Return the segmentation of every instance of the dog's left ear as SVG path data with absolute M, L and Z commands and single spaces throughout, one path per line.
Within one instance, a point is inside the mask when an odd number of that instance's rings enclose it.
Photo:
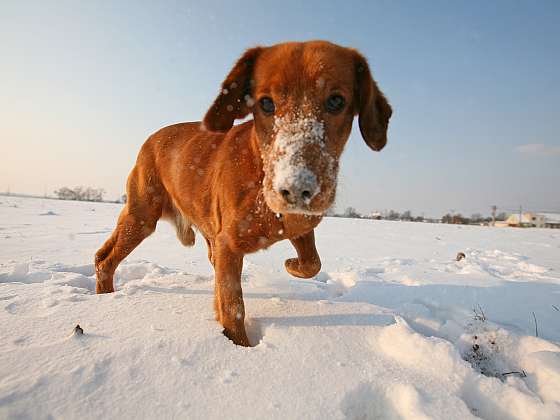
M 371 74 L 367 61 L 360 53 L 354 50 L 355 80 L 355 114 L 359 114 L 359 125 L 362 136 L 367 145 L 375 151 L 379 151 L 387 144 L 387 131 L 390 118 L 392 114 L 392 109 L 384 95 L 379 89 Z
M 252 78 L 254 64 L 263 47 L 256 47 L 248 50 L 244 53 L 234 66 L 222 84 L 220 93 L 206 114 L 203 121 L 203 125 L 207 130 L 221 132 L 225 132 L 231 129 L 235 120 L 243 118 L 249 114 L 252 104 L 251 90 Z

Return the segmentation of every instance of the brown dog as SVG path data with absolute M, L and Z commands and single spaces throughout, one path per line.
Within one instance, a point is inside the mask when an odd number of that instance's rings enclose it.
M 121 213 L 115 231 L 96 254 L 97 293 L 113 292 L 113 275 L 119 263 L 154 230 L 159 219 L 166 219 L 176 226 L 178 238 L 186 246 L 192 246 L 195 240 L 194 225 L 206 239 L 209 258 L 215 269 L 215 307 L 217 319 L 224 327 L 224 334 L 238 345 L 249 346 L 244 324 L 244 306 L 240 279 L 244 255 L 266 248 L 279 240 L 290 239 L 298 256 L 285 262 L 286 271 L 297 277 L 310 278 L 319 272 L 321 265 L 314 241 L 314 229 L 334 201 L 339 159 L 350 133 L 354 116 L 358 115 L 362 137 L 371 149 L 378 151 L 384 147 L 392 109 L 373 79 L 366 61 L 357 51 L 320 41 L 251 48 L 243 54 L 224 81 L 220 92 L 202 122 L 180 123 L 162 129 L 151 136 L 142 147 L 127 183 L 128 201 Z M 252 120 L 233 127 L 234 120 L 246 117 L 250 113 L 254 114 Z

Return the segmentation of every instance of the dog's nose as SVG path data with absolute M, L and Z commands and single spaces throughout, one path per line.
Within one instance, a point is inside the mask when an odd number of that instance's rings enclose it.
M 276 193 L 278 197 L 286 203 L 299 208 L 307 208 L 314 196 L 319 193 L 320 187 L 317 177 L 313 171 L 305 167 L 290 166 L 289 168 L 278 167 L 273 183 L 273 189 Z
M 280 193 L 285 200 L 292 203 L 293 197 L 292 193 L 288 190 L 287 189 L 283 189 L 279 191 L 281 192 Z
M 295 204 L 299 205 L 304 204 L 308 204 L 311 199 L 314 195 L 317 186 L 301 186 L 291 185 L 289 186 L 285 186 L 279 190 L 279 193 L 286 202 L 290 204 Z

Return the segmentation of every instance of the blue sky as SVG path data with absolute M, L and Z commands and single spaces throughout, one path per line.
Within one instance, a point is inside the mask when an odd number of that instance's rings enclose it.
M 468 215 L 478 211 L 489 213 L 491 204 L 508 211 L 522 205 L 528 209 L 560 212 L 560 2 L 477 1 L 377 2 L 266 2 L 145 2 L 5 1 L 0 4 L 0 76 L 2 91 L 0 98 L 0 190 L 43 194 L 65 185 L 87 185 L 106 188 L 109 198 L 120 196 L 141 144 L 155 129 L 180 121 L 200 120 L 213 99 L 225 74 L 245 48 L 291 40 L 325 39 L 359 49 L 368 58 L 377 81 L 394 107 L 387 147 L 380 153 L 369 152 L 360 137 L 356 125 L 343 157 L 337 204 L 340 209 L 351 205 L 362 211 L 392 209 L 438 216 L 453 209 Z

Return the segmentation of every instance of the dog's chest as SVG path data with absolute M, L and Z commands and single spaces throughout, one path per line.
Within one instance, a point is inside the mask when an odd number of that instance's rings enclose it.
M 318 216 L 314 216 L 287 214 L 277 214 L 272 212 L 265 204 L 264 207 L 256 207 L 239 219 L 235 227 L 238 244 L 245 252 L 253 252 L 267 248 L 276 242 L 286 239 L 291 239 L 304 235 L 313 229 L 318 225 L 322 218 Z

